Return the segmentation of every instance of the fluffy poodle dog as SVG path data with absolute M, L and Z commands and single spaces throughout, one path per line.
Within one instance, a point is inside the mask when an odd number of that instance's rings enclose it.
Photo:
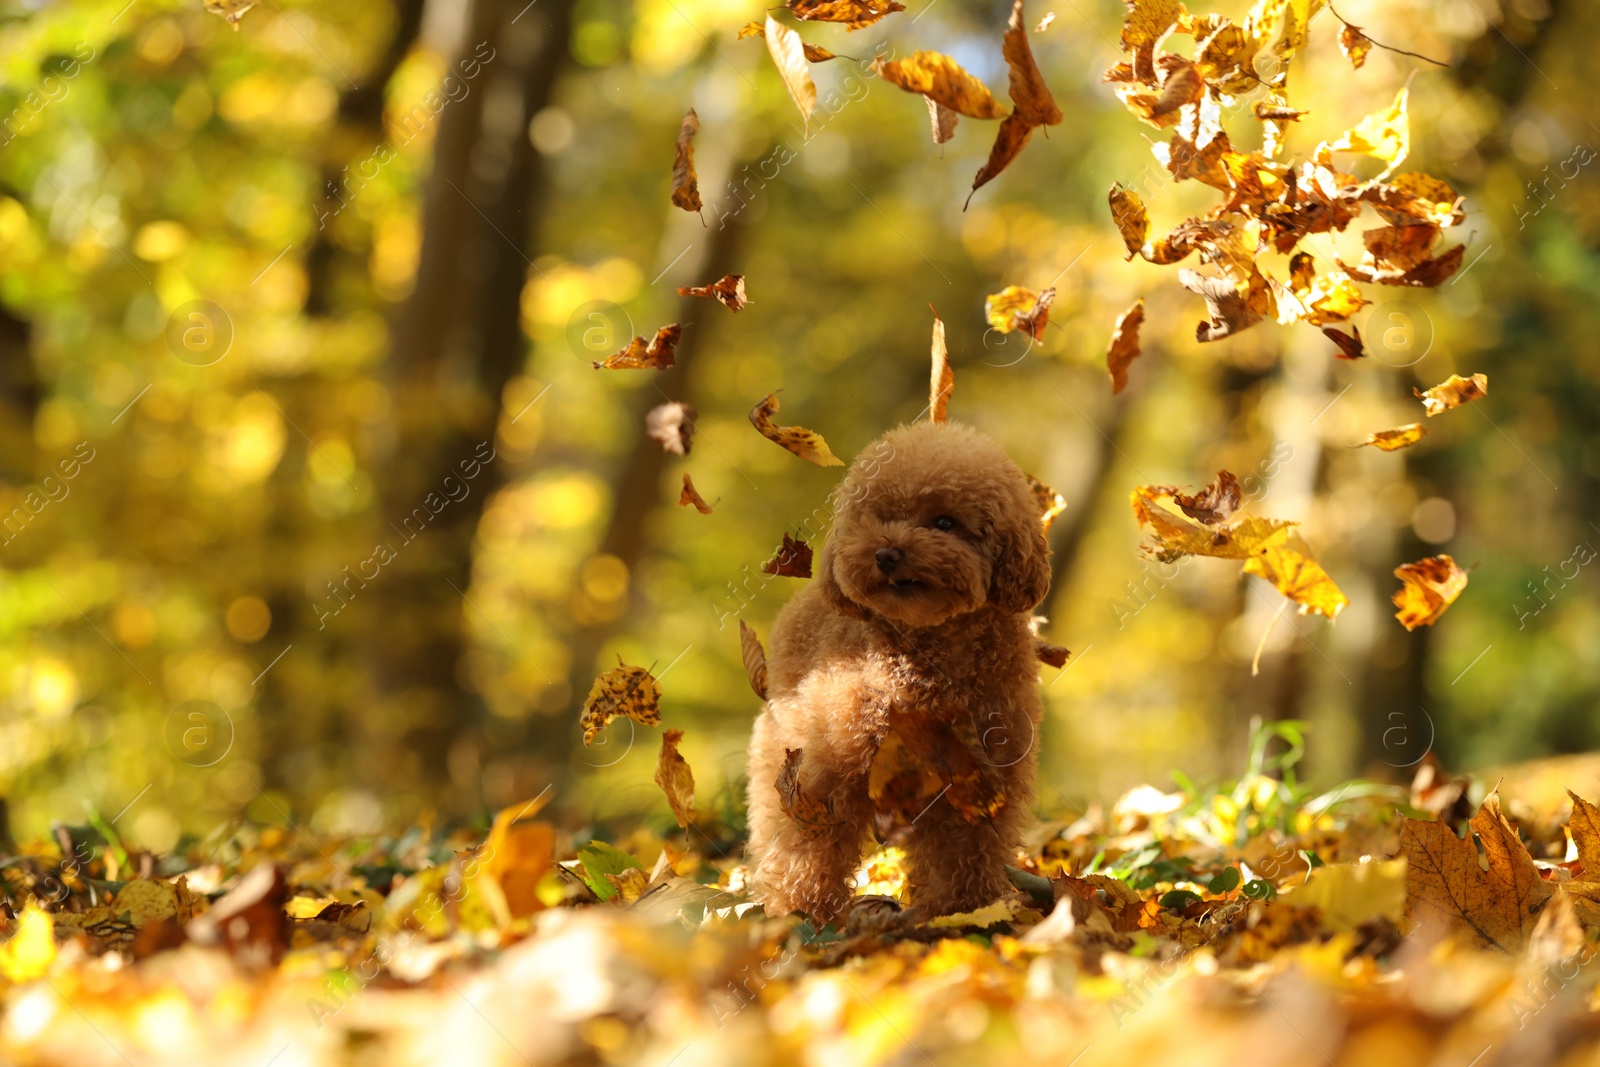
M 771 915 L 802 910 L 820 924 L 844 915 L 852 895 L 851 878 L 876 831 L 908 849 L 910 904 L 919 917 L 970 910 L 992 902 L 1009 888 L 1004 865 L 1012 860 L 1033 799 L 1036 734 L 1042 712 L 1031 613 L 1047 593 L 1051 569 L 1038 506 L 1026 478 L 998 446 L 973 429 L 953 423 L 921 423 L 892 430 L 859 455 L 834 495 L 835 522 L 811 583 L 782 609 L 772 632 L 767 705 L 756 722 L 749 750 L 750 886 Z

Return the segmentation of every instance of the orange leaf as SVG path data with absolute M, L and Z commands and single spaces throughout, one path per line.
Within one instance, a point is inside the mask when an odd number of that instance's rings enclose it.
M 931 345 L 932 357 L 929 411 L 931 422 L 942 423 L 947 421 L 947 410 L 954 383 L 954 374 L 949 362 L 943 321 L 935 314 Z
M 1009 93 L 1018 113 L 1024 115 L 1032 125 L 1055 125 L 1062 121 L 1063 116 L 1041 74 L 1032 53 L 1023 13 L 1023 0 L 1014 0 L 1002 48 L 1002 52 L 1009 69 Z
M 715 299 L 731 311 L 737 313 L 750 303 L 745 294 L 744 276 L 740 274 L 729 274 L 714 283 L 704 286 L 678 287 L 677 292 L 679 296 L 709 298 Z
M 703 205 L 697 186 L 697 177 L 693 162 L 692 139 L 699 129 L 699 120 L 694 109 L 690 108 L 682 121 L 676 144 L 676 153 L 673 171 L 672 204 L 687 211 L 699 213 Z
M 779 403 L 775 393 L 769 395 L 751 410 L 749 418 L 753 426 L 765 437 L 799 457 L 822 466 L 844 466 L 843 462 L 832 453 L 822 436 L 813 431 L 797 426 L 779 427 L 772 422 L 772 416 L 779 410 Z
M 1413 423 L 1390 430 L 1373 433 L 1364 441 L 1353 447 L 1373 446 L 1387 452 L 1395 451 L 1415 444 L 1428 432 L 1426 427 L 1421 424 Z
M 1413 390 L 1415 395 L 1421 399 L 1427 416 L 1431 417 L 1487 395 L 1487 376 L 1478 372 L 1467 379 L 1453 373 L 1445 382 L 1424 391 Z
M 1119 394 L 1127 386 L 1127 373 L 1129 364 L 1141 355 L 1139 331 L 1144 319 L 1144 304 L 1142 298 L 1118 318 L 1107 355 L 1107 368 L 1111 379 L 1113 394 Z
M 693 506 L 702 514 L 711 514 L 714 507 L 706 502 L 693 484 L 689 473 L 685 472 L 682 476 L 682 486 L 679 498 L 677 502 L 679 506 Z
M 1398 609 L 1396 617 L 1409 632 L 1421 625 L 1433 625 L 1468 585 L 1468 572 L 1459 567 L 1447 553 L 1398 566 L 1393 573 L 1402 580 L 1402 588 L 1393 595 L 1392 601 Z
M 647 343 L 643 336 L 635 337 L 624 350 L 607 357 L 604 361 L 592 362 L 594 369 L 668 369 L 675 365 L 675 349 L 681 338 L 682 328 L 675 323 L 659 328 L 654 337 Z
M 682 737 L 682 730 L 669 729 L 664 732 L 654 780 L 666 796 L 680 827 L 687 829 L 694 819 L 694 780 L 691 768 L 677 749 Z
M 896 0 L 788 0 L 786 5 L 796 18 L 806 21 L 819 21 L 845 24 L 852 31 L 870 26 L 890 14 L 905 10 L 904 5 Z

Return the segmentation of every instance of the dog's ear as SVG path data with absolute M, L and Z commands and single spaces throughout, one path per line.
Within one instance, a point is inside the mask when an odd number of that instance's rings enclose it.
M 838 581 L 835 568 L 835 540 L 831 534 L 819 554 L 814 580 L 819 586 L 826 601 L 840 614 L 864 620 L 868 617 L 867 609 L 847 596 Z
M 1049 561 L 1049 548 L 1040 522 L 1032 521 L 1019 530 L 1013 530 L 1000 534 L 1001 540 L 998 556 L 993 566 L 989 596 L 990 601 L 1010 612 L 1017 613 L 1030 612 L 1043 600 L 1048 592 L 1052 574 Z

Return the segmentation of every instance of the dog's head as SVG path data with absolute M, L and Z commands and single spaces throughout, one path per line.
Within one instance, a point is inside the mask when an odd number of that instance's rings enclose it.
M 817 578 L 830 602 L 842 612 L 866 619 L 873 613 L 909 627 L 932 626 L 988 606 L 1012 613 L 1030 612 L 1045 596 L 1050 581 L 1049 550 L 1042 531 L 1039 509 L 1023 474 L 998 446 L 977 431 L 957 424 L 918 423 L 891 431 L 861 452 L 834 494 L 834 528 L 820 555 Z

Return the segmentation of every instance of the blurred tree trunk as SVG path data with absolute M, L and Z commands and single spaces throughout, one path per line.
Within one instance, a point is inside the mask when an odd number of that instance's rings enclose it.
M 531 117 L 548 105 L 559 74 L 566 68 L 571 0 L 543 0 L 535 6 L 509 0 L 475 0 L 462 56 L 483 64 L 467 96 L 448 105 L 438 129 L 434 170 L 425 196 L 422 245 L 413 294 L 397 320 L 389 369 L 397 430 L 393 453 L 381 467 L 382 533 L 397 556 L 371 585 L 367 639 L 383 714 L 391 717 L 384 743 L 399 757 L 407 750 L 422 753 L 424 776 L 443 781 L 449 741 L 465 721 L 478 723 L 480 706 L 457 681 L 474 535 L 483 505 L 504 474 L 491 456 L 505 385 L 524 365 L 526 349 L 520 326 L 520 297 L 534 256 L 536 208 L 545 204 L 547 173 L 527 134 Z M 448 500 L 445 479 L 452 476 L 470 489 L 462 500 Z M 476 461 L 482 468 L 470 482 L 463 475 Z M 461 805 L 476 806 L 476 795 L 457 797 Z
M 38 384 L 31 349 L 31 325 L 0 306 L 0 454 L 11 461 L 0 472 L 0 477 L 22 482 L 35 477 L 34 419 L 38 402 Z

